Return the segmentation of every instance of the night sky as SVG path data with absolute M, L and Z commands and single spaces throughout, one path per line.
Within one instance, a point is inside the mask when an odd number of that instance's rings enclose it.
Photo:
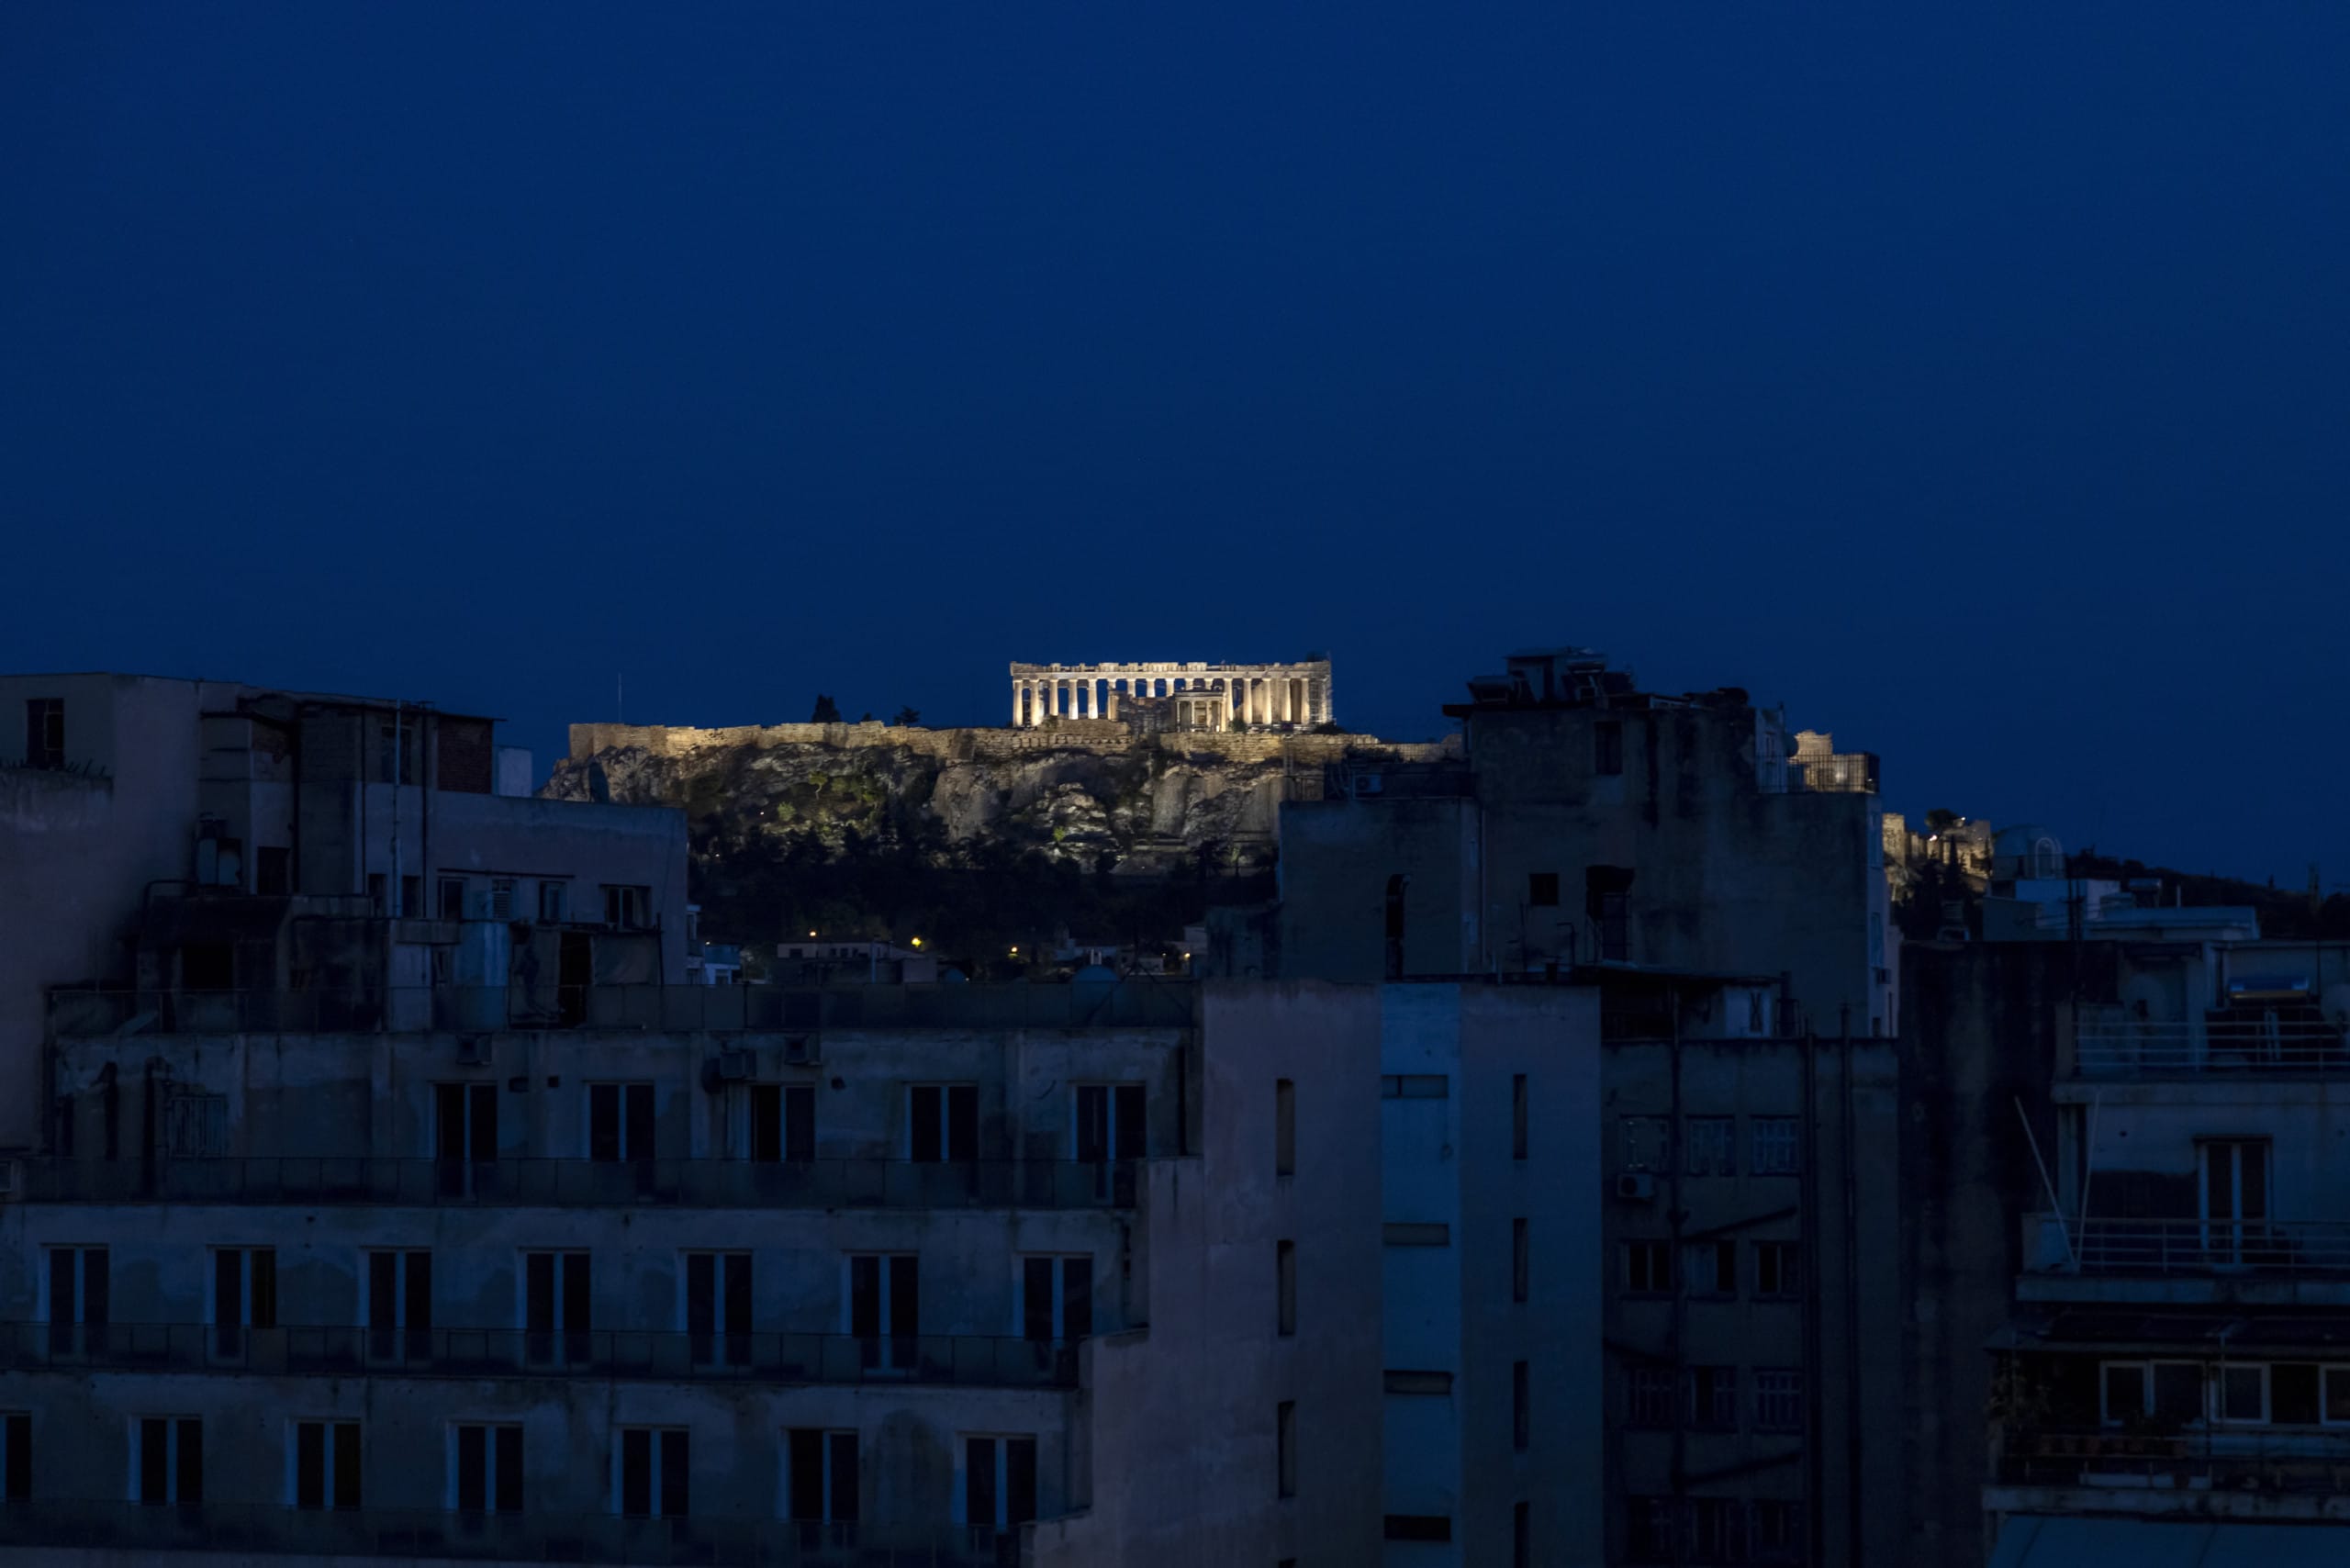
M 915 705 L 929 722 L 1005 722 L 1007 659 L 1335 657 L 1339 718 L 1391 737 L 1437 734 L 1465 678 L 1526 644 L 1594 644 L 1667 689 L 1737 683 L 1883 758 L 1887 806 L 2042 821 L 2078 846 L 2300 883 L 2311 859 L 2349 886 L 2350 662 L 2350 7 L 2322 4 L 1889 8 L 1673 6 L 95 5 L 0 6 L 0 669 L 114 668 L 420 698 L 505 716 L 546 765 L 569 720 L 627 718 L 703 724 L 805 720 L 819 690 L 856 715 Z

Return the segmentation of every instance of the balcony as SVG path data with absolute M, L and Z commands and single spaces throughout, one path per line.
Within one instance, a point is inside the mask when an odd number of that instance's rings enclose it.
M 1031 1160 L 926 1162 L 878 1159 L 826 1159 L 770 1162 L 728 1159 L 602 1160 L 518 1158 L 482 1162 L 369 1157 L 266 1157 L 244 1159 L 164 1159 L 149 1168 L 139 1160 L 23 1159 L 17 1163 L 21 1197 L 36 1203 L 459 1206 L 651 1207 L 787 1209 L 1128 1209 L 1136 1203 L 1136 1161 Z
M 2350 1072 L 2350 1038 L 2342 1027 L 2321 1018 L 2147 1021 L 2113 1013 L 2084 1014 L 2076 1021 L 2075 1071 L 2086 1078 L 2159 1077 L 2210 1074 L 2270 1075 L 2275 1077 L 2323 1076 Z
M 1189 1028 L 1192 1021 L 1194 988 L 1187 981 L 1125 979 L 1111 984 L 913 984 L 845 985 L 821 989 L 777 986 L 550 985 L 380 987 L 334 990 L 180 991 L 51 989 L 47 1008 L 50 1032 L 57 1038 L 163 1034 L 476 1033 L 576 1029 L 674 1034 L 749 1032 L 812 1036 L 824 1030 Z
M 455 1328 L 384 1329 L 346 1326 L 280 1326 L 263 1327 L 180 1323 L 55 1324 L 0 1322 L 0 1371 L 187 1372 L 286 1376 L 595 1377 L 741 1383 L 914 1385 L 1060 1390 L 1076 1387 L 1078 1344 L 1005 1337 L 920 1335 L 870 1337 L 832 1334 Z
M 2006 1433 L 1994 1484 L 2006 1487 L 2104 1489 L 2109 1493 L 2155 1495 L 2164 1512 L 2178 1506 L 2160 1495 L 2177 1492 L 2257 1492 L 2309 1495 L 2350 1495 L 2350 1430 L 2206 1428 L 2199 1425 L 2171 1432 L 2128 1432 L 2116 1428 L 2025 1428 Z
M 489 1514 L 421 1510 L 299 1510 L 280 1506 L 211 1502 L 150 1506 L 115 1500 L 44 1498 L 0 1503 L 0 1547 L 106 1551 L 140 1557 L 188 1551 L 236 1555 L 297 1554 L 320 1559 L 348 1557 L 650 1565 L 724 1563 L 768 1568 L 1015 1568 L 1022 1561 L 1019 1529 L 806 1523 L 754 1518 L 631 1518 L 610 1515 Z
M 2086 1225 L 2040 1213 L 2025 1216 L 2024 1271 L 2017 1283 L 2018 1300 L 2133 1303 L 2240 1303 L 2249 1305 L 2339 1306 L 2350 1303 L 2350 1222 L 2217 1221 L 2091 1217 Z

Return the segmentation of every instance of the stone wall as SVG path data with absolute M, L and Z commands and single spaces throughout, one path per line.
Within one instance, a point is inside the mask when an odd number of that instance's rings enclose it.
M 1351 734 L 1277 734 L 1223 732 L 1136 734 L 1114 720 L 1060 719 L 1047 728 L 928 728 L 879 723 L 806 723 L 707 728 L 589 723 L 570 726 L 570 757 L 580 761 L 607 750 L 636 748 L 657 757 L 687 757 L 704 751 L 811 745 L 845 750 L 878 747 L 902 750 L 946 762 L 996 759 L 1058 750 L 1080 750 L 1107 756 L 1149 750 L 1181 756 L 1213 756 L 1237 762 L 1292 761 L 1316 765 L 1367 754 L 1406 762 L 1433 762 L 1461 755 L 1458 735 L 1431 742 L 1395 743 Z

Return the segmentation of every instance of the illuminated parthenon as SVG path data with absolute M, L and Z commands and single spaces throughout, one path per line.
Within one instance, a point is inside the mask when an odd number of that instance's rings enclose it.
M 1162 663 L 1049 665 L 1011 664 L 1013 726 L 1030 729 L 1065 719 L 1122 720 L 1136 727 L 1223 731 L 1237 728 L 1305 729 L 1333 722 L 1330 662 L 1326 659 L 1281 664 Z

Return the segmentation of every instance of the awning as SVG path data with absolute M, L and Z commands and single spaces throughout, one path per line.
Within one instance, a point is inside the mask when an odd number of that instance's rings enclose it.
M 2121 1562 L 2138 1568 L 2337 1568 L 2350 1560 L 2350 1533 L 2341 1523 L 2251 1524 L 2063 1517 L 2010 1516 L 2003 1525 L 1989 1568 L 2106 1568 Z

